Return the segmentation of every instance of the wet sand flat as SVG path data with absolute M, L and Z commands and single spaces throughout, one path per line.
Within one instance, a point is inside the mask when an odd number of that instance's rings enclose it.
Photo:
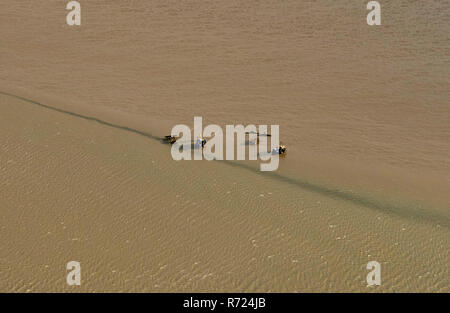
M 414 208 L 403 207 L 411 216 L 386 212 L 338 195 L 328 195 L 322 191 L 304 187 L 300 181 L 285 181 L 259 173 L 244 163 L 198 162 L 175 162 L 169 156 L 169 147 L 147 136 L 41 107 L 35 104 L 2 95 L 0 101 L 2 133 L 0 178 L 2 198 L 0 291 L 75 291 L 65 283 L 65 263 L 77 259 L 82 265 L 82 284 L 76 291 L 220 291 L 224 292 L 279 291 L 370 291 L 365 282 L 367 261 L 375 259 L 383 265 L 383 283 L 377 291 L 448 291 L 448 250 L 449 226 L 441 215 L 442 225 L 433 220 L 413 218 Z

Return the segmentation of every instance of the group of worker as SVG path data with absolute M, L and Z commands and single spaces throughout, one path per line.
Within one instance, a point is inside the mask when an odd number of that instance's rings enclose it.
M 279 147 L 272 150 L 272 154 L 279 154 L 281 155 L 286 153 L 287 151 L 286 146 L 284 145 L 279 145 Z M 196 141 L 196 146 L 200 147 L 203 149 L 205 146 L 207 142 L 207 140 L 206 139 L 199 136 Z M 174 144 L 178 138 L 177 138 L 173 136 L 165 136 L 164 140 L 169 143 L 172 144 Z

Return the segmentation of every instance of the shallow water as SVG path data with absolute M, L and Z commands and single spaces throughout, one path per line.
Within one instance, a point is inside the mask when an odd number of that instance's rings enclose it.
M 207 188 L 212 188 L 208 202 L 200 207 L 187 205 L 194 215 L 212 219 L 221 209 L 225 212 L 221 236 L 235 231 L 240 219 L 255 235 L 266 238 L 267 249 L 255 258 L 269 257 L 280 242 L 263 234 L 281 235 L 279 229 L 286 227 L 291 235 L 274 255 L 285 255 L 286 259 L 277 263 L 279 271 L 262 262 L 257 275 L 245 272 L 243 281 L 232 275 L 228 283 L 192 284 L 185 282 L 164 287 L 177 290 L 339 290 L 339 279 L 346 281 L 341 290 L 359 290 L 364 275 L 348 268 L 349 263 L 364 263 L 368 257 L 354 256 L 372 245 L 370 236 L 380 236 L 377 253 L 391 262 L 412 262 L 414 272 L 435 266 L 434 278 L 417 287 L 407 275 L 408 266 L 395 268 L 389 290 L 442 290 L 440 275 L 444 270 L 442 248 L 449 245 L 442 232 L 447 232 L 449 222 L 450 152 L 449 65 L 449 6 L 441 1 L 398 1 L 382 4 L 382 27 L 369 27 L 366 23 L 366 1 L 93 1 L 82 2 L 82 27 L 70 27 L 65 24 L 65 4 L 60 1 L 31 2 L 16 0 L 0 2 L 0 90 L 20 98 L 2 95 L 3 110 L 12 105 L 22 106 L 19 115 L 4 111 L 3 118 L 23 116 L 24 125 L 32 122 L 24 109 L 27 102 L 42 121 L 60 120 L 68 122 L 62 112 L 43 113 L 47 109 L 27 100 L 78 114 L 70 117 L 81 121 L 88 116 L 106 122 L 99 128 L 91 129 L 87 140 L 81 124 L 94 121 L 74 122 L 74 129 L 81 132 L 75 139 L 68 135 L 61 145 L 75 145 L 70 160 L 78 155 L 81 141 L 106 139 L 100 146 L 106 151 L 113 149 L 107 139 L 111 128 L 138 136 L 140 131 L 155 137 L 168 134 L 173 125 L 183 123 L 192 125 L 194 116 L 203 116 L 205 124 L 280 124 L 281 140 L 287 144 L 289 153 L 275 173 L 260 174 L 256 162 L 177 162 L 171 160 L 169 150 L 158 142 L 149 144 L 165 167 L 178 169 L 162 178 L 156 173 L 148 178 L 155 195 L 170 193 L 174 185 L 186 190 L 186 201 L 195 202 L 195 194 Z M 137 186 L 123 171 L 129 166 L 139 171 L 134 159 L 121 158 L 115 164 L 118 209 L 131 210 L 125 190 Z M 304 263 L 303 269 L 315 267 L 318 259 L 305 260 L 309 254 L 325 258 L 324 251 L 328 251 L 335 279 L 330 287 L 328 270 L 297 273 L 295 282 L 288 284 L 281 272 L 290 273 L 289 258 Z M 330 239 L 320 233 L 334 231 L 327 223 L 336 210 L 345 215 L 340 221 L 348 231 Z M 133 138 L 122 152 L 135 157 L 147 153 L 143 142 Z M 90 162 L 107 163 L 110 157 L 94 148 L 87 150 L 87 168 L 92 169 Z M 349 233 L 355 236 L 347 255 L 336 241 Z M 245 182 L 230 200 L 224 203 L 231 180 Z M 4 202 L 24 205 L 12 187 L 5 192 Z M 41 198 L 40 207 L 51 211 L 50 195 L 64 190 L 50 189 Z M 301 242 L 307 242 L 302 262 L 290 255 Z M 400 235 L 405 234 L 405 250 L 391 251 Z M 242 216 L 229 213 L 244 207 L 253 207 L 258 211 Z M 34 150 L 36 168 L 43 165 L 45 152 Z M 266 192 L 280 195 L 276 200 L 260 202 L 260 193 L 267 198 Z M 102 183 L 91 176 L 74 181 L 81 184 Z M 22 176 L 4 172 L 3 178 L 21 183 Z M 368 222 L 387 218 L 384 230 Z M 35 180 L 50 183 L 53 176 L 43 173 Z M 304 220 L 298 212 L 306 208 L 313 213 Z M 232 242 L 218 237 L 227 249 L 233 249 Z M 171 206 L 160 198 L 158 207 L 167 209 Z M 138 287 L 130 282 L 120 287 L 128 290 Z M 4 121 L 2 131 L 11 135 L 14 123 L 6 130 Z M 92 199 L 93 203 L 106 210 L 100 199 Z M 195 185 L 185 179 L 183 175 L 195 177 Z M 250 224 L 256 215 L 258 222 L 254 229 Z M 143 194 L 136 190 L 135 199 L 143 199 Z M 436 245 L 423 244 L 434 239 L 438 237 Z M 304 226 L 307 232 L 298 231 L 296 224 Z M 216 189 L 210 187 L 213 172 Z M 178 275 L 171 271 L 169 282 Z M 209 249 L 221 256 L 209 242 Z M 74 208 L 81 203 L 68 201 Z M 341 258 L 347 265 L 337 266 Z M 155 218 L 164 211 L 152 212 Z M 25 137 L 34 132 L 23 130 Z M 49 282 L 49 290 L 58 289 Z M 126 220 L 132 228 L 136 222 Z M 147 280 L 144 289 L 151 289 Z M 357 283 L 352 279 L 361 275 Z M 35 140 L 46 140 L 44 135 Z

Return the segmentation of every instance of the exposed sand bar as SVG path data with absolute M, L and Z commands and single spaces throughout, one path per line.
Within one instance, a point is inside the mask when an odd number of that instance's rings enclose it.
M 365 282 L 365 266 L 370 259 L 380 261 L 383 269 L 383 284 L 378 289 L 383 291 L 448 291 L 448 257 L 449 238 L 448 217 L 441 215 L 441 225 L 435 221 L 377 210 L 338 196 L 330 196 L 302 186 L 220 162 L 174 162 L 170 156 L 169 147 L 138 133 L 60 112 L 2 94 L 0 98 L 1 163 L 0 174 L 1 206 L 0 235 L 2 239 L 0 278 L 0 291 L 314 291 L 370 291 Z M 67 286 L 65 280 L 65 264 L 73 259 L 82 263 L 82 285 L 76 289 Z M 414 215 L 414 208 L 405 207 L 409 215 Z

